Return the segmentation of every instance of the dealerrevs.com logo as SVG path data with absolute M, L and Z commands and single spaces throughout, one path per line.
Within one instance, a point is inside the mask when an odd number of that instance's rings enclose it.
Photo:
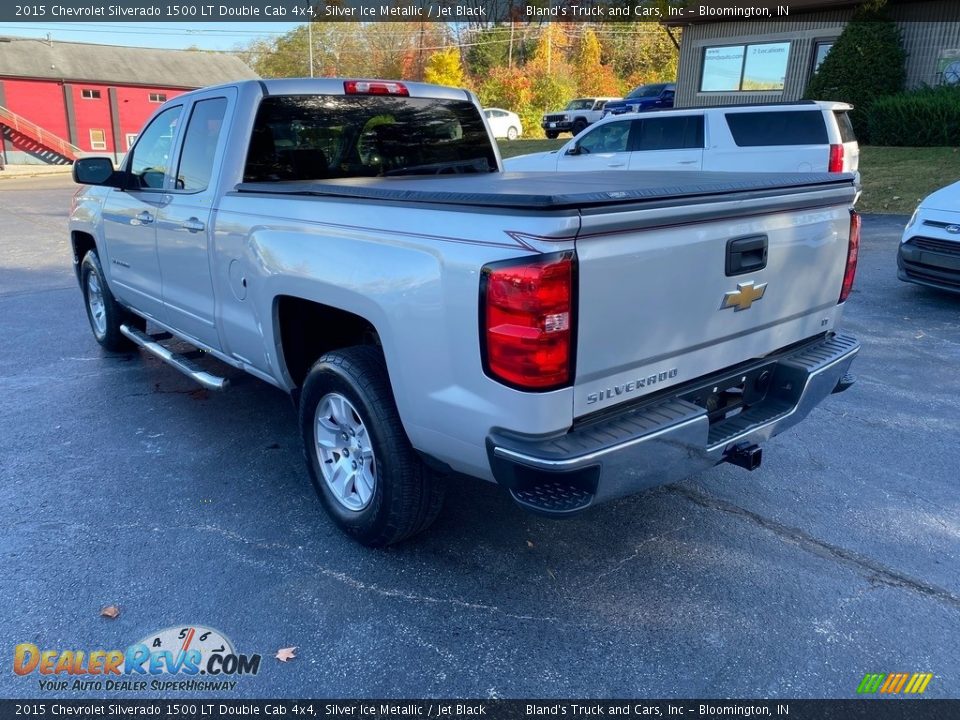
M 200 626 L 170 627 L 150 635 L 123 650 L 43 649 L 33 643 L 22 643 L 15 646 L 13 669 L 18 676 L 38 676 L 39 689 L 43 691 L 150 691 L 233 690 L 238 682 L 233 678 L 258 674 L 261 658 L 259 654 L 246 655 L 238 653 L 229 639 L 218 631 Z

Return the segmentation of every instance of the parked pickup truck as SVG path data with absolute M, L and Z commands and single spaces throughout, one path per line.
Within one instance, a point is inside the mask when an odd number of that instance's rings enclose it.
M 752 470 L 762 459 L 758 443 L 797 423 L 828 395 L 852 384 L 847 372 L 860 345 L 835 331 L 855 274 L 859 233 L 853 176 L 840 174 L 586 173 L 505 173 L 475 96 L 466 91 L 413 83 L 324 79 L 251 81 L 183 94 L 158 108 L 119 169 L 104 157 L 77 160 L 73 176 L 86 186 L 74 199 L 69 229 L 77 275 L 95 339 L 110 352 L 142 347 L 214 391 L 227 386 L 223 362 L 290 393 L 296 403 L 308 469 L 326 509 L 341 529 L 371 547 L 395 542 L 426 528 L 440 510 L 446 479 L 454 471 L 501 484 L 522 507 L 556 518 L 729 461 Z M 179 354 L 168 340 L 200 350 Z

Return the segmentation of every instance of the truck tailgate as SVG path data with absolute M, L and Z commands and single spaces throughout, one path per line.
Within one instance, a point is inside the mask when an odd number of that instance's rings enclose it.
M 855 192 L 852 185 L 791 189 L 741 199 L 717 198 L 715 203 L 693 198 L 687 207 L 585 210 L 576 244 L 579 279 L 574 415 L 578 417 L 630 401 L 766 354 L 831 329 L 839 318 L 838 302 L 847 256 L 851 206 Z

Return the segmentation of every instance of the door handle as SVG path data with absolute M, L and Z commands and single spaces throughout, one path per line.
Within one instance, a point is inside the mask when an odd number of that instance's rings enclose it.
M 625 167 L 626 163 L 620 163 L 618 164 L 609 164 L 608 167 L 613 168 L 620 168 Z
M 143 211 L 137 215 L 137 220 L 142 224 L 149 224 L 153 222 L 154 218 L 148 211 Z
M 695 164 L 699 161 L 695 160 L 692 160 L 688 161 L 679 161 L 678 164 L 681 165 L 688 165 Z
M 196 217 L 192 217 L 182 223 L 181 227 L 193 233 L 199 232 L 205 230 L 205 224 Z

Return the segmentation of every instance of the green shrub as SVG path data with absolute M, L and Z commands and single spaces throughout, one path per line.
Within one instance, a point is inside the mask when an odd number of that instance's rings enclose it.
M 895 23 L 870 13 L 862 13 L 846 26 L 817 72 L 810 80 L 804 94 L 807 99 L 842 101 L 854 104 L 851 119 L 860 142 L 871 142 L 869 120 L 871 107 L 878 98 L 902 92 L 905 81 L 905 52 L 902 46 L 900 30 Z
M 944 146 L 960 146 L 960 87 L 927 88 L 878 99 L 873 104 L 869 119 L 869 134 L 872 144 L 880 145 L 925 147 Z

